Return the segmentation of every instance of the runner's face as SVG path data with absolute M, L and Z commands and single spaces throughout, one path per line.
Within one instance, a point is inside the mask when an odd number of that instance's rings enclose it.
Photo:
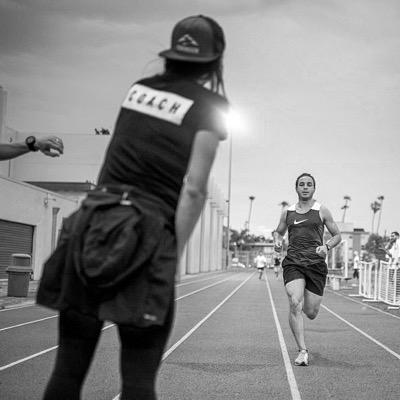
M 299 199 L 304 201 L 312 199 L 315 189 L 314 184 L 312 178 L 308 177 L 309 176 L 305 176 L 301 178 L 300 178 L 296 189 Z

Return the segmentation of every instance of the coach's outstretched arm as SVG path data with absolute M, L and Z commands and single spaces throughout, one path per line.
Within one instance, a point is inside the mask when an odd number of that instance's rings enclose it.
M 32 151 L 40 151 L 44 154 L 51 157 L 57 157 L 61 154 L 63 154 L 64 145 L 61 139 L 55 136 L 51 136 L 40 138 L 36 138 L 33 136 L 29 136 L 24 142 L 8 143 L 0 143 L 0 161 L 8 160 L 15 158 Z M 53 153 L 52 150 L 56 150 Z
M 217 151 L 219 140 L 217 134 L 209 131 L 199 131 L 196 135 L 186 176 L 184 185 L 181 192 L 176 214 L 176 221 L 175 219 L 177 242 L 177 248 L 178 260 L 182 255 L 184 247 L 194 228 L 203 208 L 207 195 L 207 185 L 210 172 Z

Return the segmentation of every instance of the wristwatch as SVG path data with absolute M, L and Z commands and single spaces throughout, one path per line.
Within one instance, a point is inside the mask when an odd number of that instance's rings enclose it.
M 28 136 L 25 140 L 25 142 L 30 151 L 31 151 L 35 152 L 39 150 L 39 149 L 35 147 L 36 141 L 36 140 L 35 136 Z

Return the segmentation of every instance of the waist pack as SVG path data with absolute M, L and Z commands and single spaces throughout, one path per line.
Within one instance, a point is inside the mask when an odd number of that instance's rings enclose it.
M 149 210 L 144 209 L 134 198 L 130 199 L 127 193 L 120 194 L 97 191 L 92 191 L 84 201 L 74 220 L 71 238 L 71 248 L 73 261 L 77 274 L 86 287 L 102 289 L 114 288 L 151 259 L 158 244 L 165 222 L 162 216 L 151 214 Z

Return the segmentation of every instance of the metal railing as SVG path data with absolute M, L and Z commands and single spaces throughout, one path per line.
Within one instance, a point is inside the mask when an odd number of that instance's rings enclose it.
M 374 262 L 361 262 L 359 275 L 359 295 L 373 301 L 381 301 L 389 305 L 396 306 L 400 306 L 400 274 L 399 267 L 384 261 L 378 261 Z
M 400 306 L 400 274 L 398 266 L 391 265 L 387 262 L 381 261 L 380 264 L 379 272 L 378 295 L 378 299 L 390 305 Z
M 359 295 L 372 300 L 378 300 L 379 284 L 380 284 L 379 273 L 379 264 L 374 262 L 364 262 L 364 261 L 360 263 L 359 278 Z
M 340 244 L 334 248 L 332 250 L 328 255 L 326 261 L 328 267 L 329 275 L 334 276 L 341 278 L 348 278 L 348 244 L 347 240 L 342 240 Z

